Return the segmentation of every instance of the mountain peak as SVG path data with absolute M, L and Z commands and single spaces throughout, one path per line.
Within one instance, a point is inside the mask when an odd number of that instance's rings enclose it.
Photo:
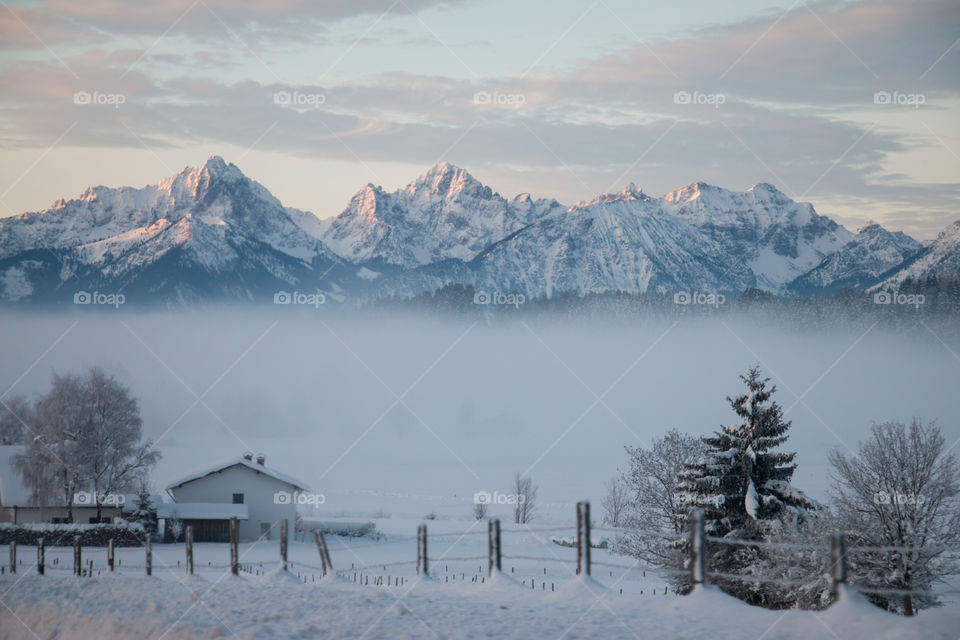
M 408 190 L 412 193 L 425 189 L 431 193 L 447 197 L 454 194 L 463 193 L 485 197 L 492 195 L 492 191 L 485 187 L 468 172 L 461 168 L 442 160 L 422 174 L 412 183 L 408 186 Z
M 755 185 L 746 191 L 759 196 L 764 196 L 779 201 L 786 201 L 790 200 L 786 195 L 775 186 L 769 183 L 763 182 L 755 184 Z
M 704 192 L 721 189 L 705 182 L 700 181 L 683 186 L 672 191 L 664 195 L 663 198 L 666 202 L 675 204 L 692 201 L 698 199 Z
M 938 234 L 937 239 L 939 241 L 956 236 L 960 237 L 960 219 L 951 223 L 943 230 Z

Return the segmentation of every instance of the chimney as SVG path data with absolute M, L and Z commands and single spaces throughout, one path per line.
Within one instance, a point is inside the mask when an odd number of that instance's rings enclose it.
M 242 455 L 245 460 L 252 461 L 253 459 L 253 453 L 251 452 L 246 452 Z
M 265 462 L 265 457 L 263 454 L 259 454 L 258 456 L 257 454 L 256 461 L 258 465 L 264 466 Z

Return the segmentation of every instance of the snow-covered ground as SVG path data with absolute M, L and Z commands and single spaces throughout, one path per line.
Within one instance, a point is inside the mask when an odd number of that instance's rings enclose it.
M 878 640 L 884 638 L 955 638 L 960 624 L 960 608 L 954 604 L 906 619 L 883 612 L 852 594 L 825 612 L 771 611 L 751 607 L 710 589 L 684 598 L 665 591 L 663 579 L 606 550 L 594 549 L 592 576 L 585 580 L 575 576 L 575 550 L 549 541 L 572 533 L 568 527 L 503 525 L 503 574 L 486 579 L 486 522 L 428 521 L 431 579 L 417 578 L 415 571 L 415 520 L 385 519 L 376 522 L 385 535 L 380 539 L 327 537 L 337 576 L 321 579 L 319 555 L 312 541 L 290 544 L 288 572 L 280 570 L 278 541 L 242 544 L 239 551 L 244 571 L 237 577 L 229 575 L 227 544 L 195 544 L 195 576 L 185 577 L 183 544 L 154 546 L 153 577 L 145 577 L 143 548 L 117 549 L 117 572 L 108 574 L 105 549 L 83 549 L 84 562 L 94 560 L 93 578 L 71 576 L 72 548 L 47 548 L 47 575 L 37 576 L 29 547 L 20 547 L 20 573 L 0 576 L 0 637 L 5 640 L 143 638 L 174 640 L 193 638 L 506 638 L 830 638 Z

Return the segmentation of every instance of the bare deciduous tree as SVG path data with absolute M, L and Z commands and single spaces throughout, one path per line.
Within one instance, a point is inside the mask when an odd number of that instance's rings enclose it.
M 958 572 L 957 563 L 944 556 L 944 548 L 955 548 L 960 542 L 960 471 L 956 457 L 950 454 L 941 431 L 933 424 L 914 419 L 908 427 L 897 421 L 873 426 L 871 440 L 860 444 L 858 456 L 848 457 L 836 449 L 830 454 L 838 521 L 852 539 L 851 547 L 877 546 L 902 547 L 904 551 L 858 552 L 851 557 L 851 572 L 857 583 L 876 588 L 926 592 L 943 577 Z M 915 609 L 936 604 L 934 596 L 873 596 L 871 600 L 888 609 L 912 615 Z
M 630 497 L 620 522 L 626 532 L 615 539 L 613 547 L 617 552 L 636 557 L 656 567 L 682 568 L 683 552 L 676 541 L 685 537 L 687 508 L 675 495 L 679 473 L 704 456 L 705 448 L 700 438 L 672 430 L 663 437 L 654 440 L 651 449 L 626 446 L 630 467 L 624 477 Z M 674 580 L 674 587 L 684 587 L 683 579 Z
M 479 520 L 483 519 L 486 515 L 488 510 L 488 503 L 475 501 L 473 507 L 473 515 L 475 520 Z
M 12 445 L 23 444 L 25 436 L 29 437 L 27 427 L 32 419 L 32 408 L 27 400 L 22 396 L 15 396 L 5 400 L 0 397 L 0 445 Z
M 89 371 L 83 383 L 88 423 L 79 441 L 79 461 L 82 467 L 81 476 L 91 484 L 96 501 L 98 521 L 101 516 L 104 495 L 127 490 L 142 480 L 143 476 L 159 459 L 159 453 L 154 450 L 151 441 L 141 443 L 142 425 L 138 403 L 126 387 L 100 369 L 94 368 Z
M 537 502 L 538 486 L 534 484 L 531 477 L 527 476 L 522 476 L 518 471 L 514 478 L 513 491 L 515 500 L 514 509 L 514 513 L 515 523 L 524 524 L 528 523 L 534 519 L 537 509 Z
M 624 478 L 620 475 L 615 475 L 606 483 L 606 492 L 601 501 L 601 505 L 604 510 L 604 515 L 605 521 L 615 527 L 619 527 L 630 498 L 630 490 Z
M 25 452 L 14 460 L 35 504 L 52 504 L 55 500 L 66 506 L 68 519 L 73 520 L 74 496 L 81 491 L 91 490 L 100 520 L 104 494 L 135 490 L 159 457 L 149 441 L 141 444 L 142 426 L 138 404 L 126 387 L 100 369 L 94 368 L 82 376 L 72 374 L 54 375 L 50 391 L 38 400 L 30 412 L 32 423 L 27 430 Z

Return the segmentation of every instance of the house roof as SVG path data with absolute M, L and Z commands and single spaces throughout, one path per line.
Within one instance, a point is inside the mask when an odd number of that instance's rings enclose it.
M 13 456 L 24 453 L 25 449 L 24 445 L 0 445 L 0 506 L 29 506 L 30 491 L 23 485 L 22 478 L 13 465 Z
M 235 516 L 239 520 L 248 520 L 248 506 L 244 504 L 218 503 L 207 503 L 191 502 L 189 503 L 164 503 L 157 505 L 157 517 L 162 519 L 175 518 L 193 520 L 225 520 Z
M 241 465 L 274 478 L 289 485 L 298 490 L 305 490 L 308 486 L 298 479 L 278 471 L 273 468 L 239 456 L 227 459 L 179 476 L 167 481 L 164 488 L 169 490 L 237 465 Z

